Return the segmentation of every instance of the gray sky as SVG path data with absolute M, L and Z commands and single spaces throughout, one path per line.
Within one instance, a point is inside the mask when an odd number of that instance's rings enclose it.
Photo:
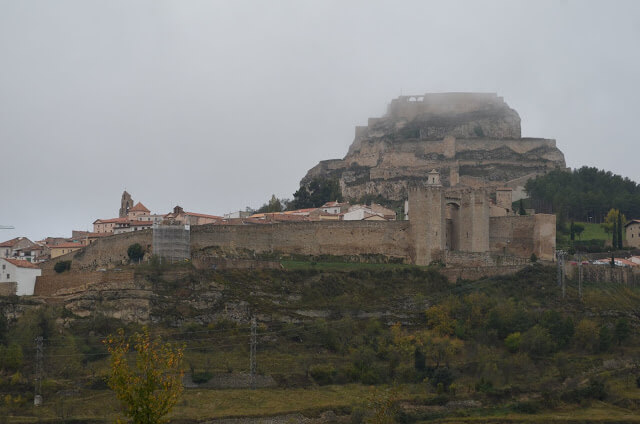
M 367 117 L 383 115 L 389 100 L 402 94 L 448 91 L 498 92 L 521 115 L 523 136 L 556 138 L 570 167 L 598 166 L 640 181 L 637 126 L 640 96 L 640 2 L 634 1 L 343 1 L 100 1 L 0 0 L 0 224 L 16 226 L 16 230 L 0 230 L 0 241 L 22 234 L 36 240 L 49 235 L 69 236 L 72 229 L 90 229 L 94 219 L 116 217 L 124 188 L 155 213 L 167 213 L 176 203 L 191 211 L 214 214 L 262 205 L 272 194 L 290 198 L 307 170 L 321 160 L 344 157 L 357 125 L 366 124 Z

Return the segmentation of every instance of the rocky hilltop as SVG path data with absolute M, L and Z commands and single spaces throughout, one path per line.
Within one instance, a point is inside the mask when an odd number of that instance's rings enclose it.
M 523 188 L 528 179 L 556 168 L 565 168 L 564 154 L 556 147 L 555 139 L 522 138 L 519 114 L 494 93 L 434 93 L 417 96 L 402 96 L 391 101 L 386 114 L 380 118 L 370 118 L 367 126 L 356 127 L 355 138 L 344 158 L 322 161 L 308 172 L 300 183 L 305 186 L 315 177 L 339 178 L 343 194 L 348 199 L 360 199 L 366 196 L 380 196 L 389 200 L 400 200 L 406 197 L 408 182 L 426 180 L 429 171 L 436 168 L 441 172 L 443 185 L 494 186 L 507 186 L 513 188 L 516 200 L 524 195 Z

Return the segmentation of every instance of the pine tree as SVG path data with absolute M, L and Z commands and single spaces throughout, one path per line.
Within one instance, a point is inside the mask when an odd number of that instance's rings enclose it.
M 622 250 L 623 246 L 623 231 L 622 214 L 623 213 L 619 212 L 617 218 L 617 226 L 618 236 L 617 234 L 618 243 L 617 248 Z

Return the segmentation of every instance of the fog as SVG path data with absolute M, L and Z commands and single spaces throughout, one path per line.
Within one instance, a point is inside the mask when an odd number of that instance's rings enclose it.
M 640 97 L 640 2 L 536 1 L 226 1 L 0 1 L 0 176 L 2 180 L 0 224 L 16 226 L 15 230 L 0 230 L 0 241 L 21 235 L 35 240 L 50 236 L 70 236 L 71 229 L 88 230 L 95 219 L 117 217 L 121 192 L 125 189 L 155 213 L 167 213 L 177 204 L 190 211 L 219 215 L 248 206 L 259 207 L 273 195 L 290 198 L 307 170 L 321 160 L 343 157 L 353 139 L 355 125 L 365 125 L 368 117 L 383 115 L 389 101 L 399 95 L 449 91 L 496 92 L 521 115 L 523 136 L 555 138 L 570 167 L 597 166 L 640 181 L 640 168 L 636 165 L 638 104 Z

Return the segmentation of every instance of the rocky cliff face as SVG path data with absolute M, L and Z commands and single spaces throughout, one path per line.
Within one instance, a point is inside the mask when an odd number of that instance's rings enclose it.
M 411 181 L 423 181 L 432 169 L 439 169 L 444 185 L 497 186 L 509 186 L 515 190 L 516 200 L 528 178 L 565 166 L 564 154 L 556 147 L 555 140 L 535 138 L 521 138 L 520 115 L 495 94 L 475 93 L 439 93 L 420 96 L 403 96 L 392 100 L 384 117 L 370 118 L 367 127 L 356 127 L 356 135 L 344 159 L 322 161 L 308 172 L 300 183 L 306 185 L 315 177 L 339 178 L 344 197 L 357 200 L 366 195 L 381 196 L 390 200 L 400 200 L 406 197 L 406 188 Z

